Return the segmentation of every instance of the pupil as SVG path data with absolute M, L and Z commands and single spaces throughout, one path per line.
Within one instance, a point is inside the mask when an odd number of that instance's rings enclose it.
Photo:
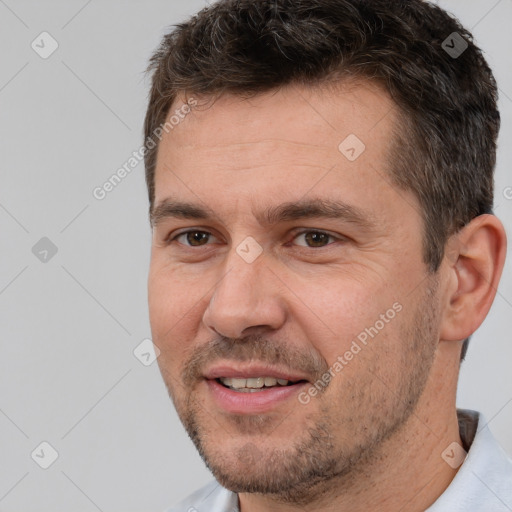
M 207 238 L 207 233 L 198 231 L 196 232 L 192 232 L 188 233 L 187 237 L 188 241 L 191 245 L 194 245 L 194 242 L 200 242 L 196 245 L 201 245 L 200 241 L 201 242 Z
M 316 232 L 306 233 L 306 238 L 308 242 L 312 240 L 312 245 L 315 246 L 319 246 L 323 245 L 323 242 L 326 242 L 328 237 L 329 236 L 324 233 Z

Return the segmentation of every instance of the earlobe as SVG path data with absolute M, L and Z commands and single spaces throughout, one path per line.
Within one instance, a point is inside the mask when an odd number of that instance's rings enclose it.
M 506 251 L 506 235 L 501 221 L 493 215 L 481 215 L 473 220 L 452 237 L 448 243 L 449 249 L 445 261 L 448 277 L 441 330 L 441 339 L 448 341 L 460 341 L 470 336 L 481 324 L 488 313 L 496 294 L 505 261 Z

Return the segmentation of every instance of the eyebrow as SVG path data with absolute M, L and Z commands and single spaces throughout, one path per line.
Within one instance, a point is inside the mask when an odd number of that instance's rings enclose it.
M 354 224 L 363 229 L 369 229 L 374 228 L 376 223 L 373 215 L 366 211 L 342 201 L 318 198 L 283 203 L 279 205 L 273 206 L 262 212 L 253 213 L 261 226 L 270 226 L 284 222 L 312 218 L 336 219 Z M 155 226 L 169 218 L 191 219 L 198 220 L 206 220 L 219 217 L 213 210 L 198 204 L 184 202 L 168 198 L 159 203 L 153 210 L 150 217 L 151 225 Z

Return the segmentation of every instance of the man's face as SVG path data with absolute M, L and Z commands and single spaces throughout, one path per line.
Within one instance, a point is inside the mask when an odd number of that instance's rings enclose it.
M 422 221 L 416 197 L 392 185 L 388 170 L 395 110 L 389 97 L 376 88 L 359 84 L 333 91 L 292 87 L 246 100 L 226 95 L 207 108 L 196 108 L 160 142 L 155 179 L 155 207 L 158 213 L 154 230 L 149 285 L 149 303 L 153 340 L 161 352 L 158 362 L 164 379 L 184 426 L 220 483 L 233 490 L 298 496 L 317 482 L 348 473 L 370 459 L 375 448 L 401 430 L 423 392 L 438 341 L 439 313 L 435 279 L 428 275 L 422 256 Z M 207 217 L 188 215 L 172 216 L 171 202 L 188 203 L 209 213 Z M 305 208 L 289 207 L 300 202 Z

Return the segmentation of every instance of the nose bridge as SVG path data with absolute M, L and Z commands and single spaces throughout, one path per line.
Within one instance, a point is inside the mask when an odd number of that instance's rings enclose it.
M 264 326 L 276 330 L 284 319 L 284 314 L 275 293 L 272 281 L 272 274 L 266 267 L 266 262 L 262 249 L 254 240 L 249 237 L 236 246 L 232 247 L 226 259 L 223 276 L 216 284 L 212 292 L 208 306 L 205 311 L 203 320 L 207 327 L 214 330 L 221 335 L 232 338 L 240 337 L 245 329 L 252 327 L 260 327 Z

